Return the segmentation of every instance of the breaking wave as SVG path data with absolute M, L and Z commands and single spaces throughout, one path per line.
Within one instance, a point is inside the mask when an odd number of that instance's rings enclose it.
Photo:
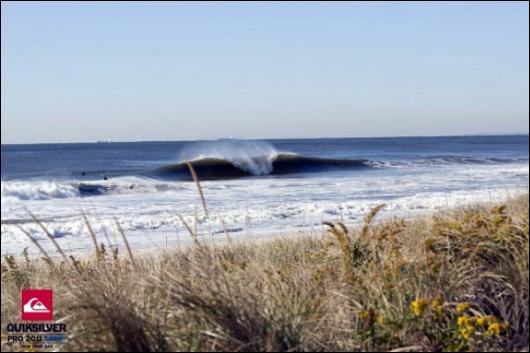
M 301 173 L 319 172 L 335 170 L 350 170 L 355 169 L 370 168 L 369 162 L 365 160 L 333 159 L 312 157 L 306 157 L 291 153 L 281 153 L 272 157 L 268 156 L 252 157 L 251 162 L 244 165 L 235 162 L 229 159 L 215 158 L 210 157 L 196 160 L 190 162 L 201 180 L 210 180 L 234 178 L 257 175 L 281 175 Z M 158 168 L 154 171 L 157 176 L 168 177 L 175 177 L 188 181 L 191 177 L 187 164 L 183 162 Z M 250 169 L 248 165 L 254 166 Z
M 262 175 L 271 173 L 273 169 L 273 161 L 277 158 L 279 153 L 270 143 L 263 141 L 224 139 L 215 141 L 204 141 L 191 143 L 185 146 L 180 153 L 180 161 L 193 161 L 198 164 L 206 164 L 209 162 L 203 162 L 199 163 L 199 161 L 224 161 L 243 171 L 253 175 Z
M 21 200 L 46 200 L 60 198 L 68 198 L 80 196 L 80 191 L 75 185 L 51 182 L 2 182 L 1 185 L 1 193 L 2 199 L 14 198 Z
M 174 183 L 153 183 L 153 179 L 140 177 L 135 178 L 123 179 L 118 178 L 105 183 L 69 181 L 55 182 L 49 181 L 45 182 L 29 181 L 2 181 L 1 186 L 1 192 L 2 202 L 6 201 L 17 200 L 25 201 L 42 200 L 63 199 L 81 197 L 86 197 L 106 195 L 150 193 L 173 191 L 181 191 L 187 188 Z
M 305 157 L 291 152 L 278 152 L 270 143 L 263 141 L 245 140 L 223 139 L 224 140 L 195 142 L 188 145 L 182 150 L 179 157 L 180 163 L 166 165 L 158 168 L 154 171 L 155 177 L 165 177 L 173 179 L 187 180 L 192 179 L 186 161 L 190 161 L 201 180 L 229 179 L 248 176 L 269 175 L 278 175 L 325 171 L 341 169 L 369 168 L 367 161 L 361 160 L 334 159 L 311 157 Z

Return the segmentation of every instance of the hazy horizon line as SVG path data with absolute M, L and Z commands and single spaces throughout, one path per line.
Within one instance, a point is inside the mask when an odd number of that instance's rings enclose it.
M 106 139 L 85 141 L 67 142 L 46 142 L 24 143 L 0 143 L 1 146 L 14 145 L 33 145 L 56 144 L 81 144 L 104 143 L 139 143 L 162 142 L 184 142 L 228 140 L 247 140 L 251 141 L 268 140 L 310 140 L 333 139 L 358 139 L 397 138 L 448 137 L 469 137 L 492 136 L 528 136 L 530 131 L 524 132 L 491 133 L 448 134 L 404 135 L 369 136 L 351 136 L 329 137 L 324 136 L 318 137 L 272 137 L 256 138 L 222 137 L 213 138 L 193 139 L 161 140 L 118 140 Z

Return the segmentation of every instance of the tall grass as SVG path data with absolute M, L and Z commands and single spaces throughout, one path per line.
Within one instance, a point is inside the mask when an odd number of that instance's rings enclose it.
M 70 338 L 61 350 L 122 351 L 378 351 L 465 351 L 474 350 L 493 351 L 528 350 L 528 285 L 529 279 L 528 194 L 497 205 L 474 205 L 412 220 L 395 218 L 377 221 L 378 207 L 367 217 L 362 227 L 350 227 L 341 223 L 326 223 L 327 231 L 319 236 L 276 239 L 257 243 L 239 243 L 235 241 L 220 245 L 205 244 L 197 239 L 190 247 L 149 255 L 109 253 L 101 246 L 94 257 L 71 261 L 63 257 L 51 259 L 42 248 L 44 260 L 6 256 L 1 262 L 2 284 L 1 289 L 2 331 L 8 322 L 18 322 L 20 315 L 20 289 L 24 287 L 53 287 L 55 299 L 55 318 L 67 323 Z M 2 342 L 2 352 L 17 348 Z

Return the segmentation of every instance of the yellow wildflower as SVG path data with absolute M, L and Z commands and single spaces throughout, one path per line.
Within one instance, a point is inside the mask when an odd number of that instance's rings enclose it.
M 383 325 L 384 323 L 384 316 L 383 314 L 379 314 L 378 316 L 377 314 L 376 320 L 379 325 Z
M 369 311 L 367 310 L 362 310 L 360 313 L 360 317 L 364 319 L 368 318 L 369 314 Z
M 469 326 L 470 320 L 469 316 L 465 315 L 458 317 L 457 322 L 458 326 L 462 327 L 467 326 Z
M 457 305 L 456 310 L 458 313 L 462 313 L 466 311 L 470 306 L 470 304 L 466 302 L 464 302 Z
M 417 316 L 420 316 L 423 312 L 428 303 L 427 302 L 425 299 L 420 299 L 422 298 L 414 300 L 411 304 L 411 309 L 413 313 Z
M 431 306 L 432 309 L 435 314 L 436 317 L 440 317 L 442 315 L 443 307 L 443 303 L 442 299 L 438 296 L 432 301 Z
M 497 322 L 493 322 L 495 323 L 491 323 L 488 327 L 487 334 L 490 335 L 500 335 L 502 328 L 501 324 Z
M 481 317 L 477 318 L 476 322 L 477 326 L 482 327 L 486 326 L 486 325 L 488 322 L 488 318 L 486 317 Z
M 475 331 L 475 329 L 471 326 L 466 326 L 460 330 L 460 333 L 463 338 L 467 340 L 468 339 L 472 336 Z

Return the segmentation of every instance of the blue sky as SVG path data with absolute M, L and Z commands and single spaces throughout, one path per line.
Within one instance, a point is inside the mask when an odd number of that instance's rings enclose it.
M 2 2 L 1 23 L 1 143 L 71 142 L 113 139 L 117 141 L 203 139 L 230 137 L 252 138 L 430 135 L 528 132 L 529 100 L 529 36 L 528 3 L 388 3 L 38 3 Z

